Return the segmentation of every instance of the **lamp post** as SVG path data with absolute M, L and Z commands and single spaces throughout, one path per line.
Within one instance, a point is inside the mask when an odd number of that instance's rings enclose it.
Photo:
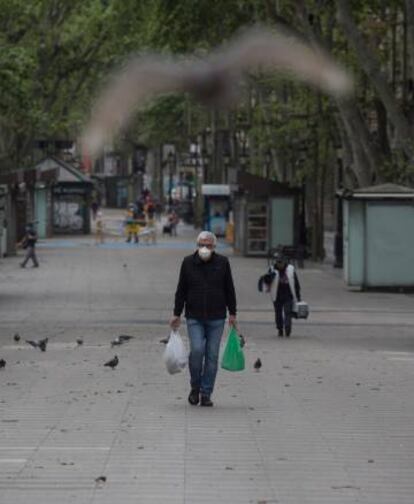
M 229 183 L 229 179 L 228 175 L 229 169 L 231 162 L 231 158 L 229 153 L 225 153 L 223 156 L 224 168 L 224 183 L 227 184 Z
M 270 149 L 269 147 L 266 151 L 265 156 L 265 161 L 266 175 L 266 179 L 269 180 L 270 178 L 270 174 L 272 162 L 272 154 Z
M 202 200 L 201 189 L 203 181 L 203 172 L 200 160 L 200 146 L 197 141 L 190 143 L 190 157 L 191 163 L 194 168 L 195 197 L 194 225 L 197 228 L 201 227 L 202 221 Z
M 239 168 L 240 166 L 241 171 L 245 171 L 248 161 L 248 136 L 246 132 L 250 125 L 245 124 L 239 126 L 235 133 L 237 149 L 239 163 L 238 164 Z
M 243 153 L 243 152 L 239 155 L 240 167 L 242 172 L 244 172 L 246 171 L 246 167 L 248 163 L 248 158 L 247 153 Z
M 307 239 L 306 216 L 306 179 L 303 168 L 307 158 L 309 146 L 305 139 L 304 141 L 300 142 L 298 150 L 298 158 L 296 164 L 296 168 L 300 169 L 300 176 L 302 177 L 301 188 L 300 209 L 299 242 L 299 266 L 303 268 L 303 262 L 307 255 Z
M 173 168 L 175 167 L 175 163 L 176 159 L 175 155 L 171 150 L 168 154 L 167 161 L 169 169 L 169 180 L 168 197 L 168 201 L 169 207 L 171 210 L 173 202 L 172 196 L 173 178 Z
M 202 181 L 200 187 L 200 211 L 201 227 L 204 227 L 205 215 L 204 197 L 202 193 L 202 184 L 211 182 L 211 175 L 209 171 L 211 160 L 211 158 L 207 150 L 207 148 L 203 148 L 201 152 L 201 179 Z M 211 167 L 214 168 L 214 166 Z
M 189 224 L 192 224 L 194 220 L 193 197 L 193 183 L 194 179 L 191 175 L 187 175 L 186 179 L 188 192 L 187 195 L 186 219 Z
M 199 145 L 197 141 L 193 141 L 195 142 L 190 143 L 189 152 L 189 164 L 191 165 L 193 172 L 192 181 L 193 182 L 189 181 L 188 190 L 188 202 L 190 209 L 191 214 L 191 218 L 193 222 L 195 227 L 199 227 L 199 194 L 201 190 L 200 180 L 199 157 Z
M 334 268 L 343 268 L 343 205 L 342 198 L 336 193 L 336 228 L 334 244 L 334 251 L 335 257 Z M 336 151 L 337 157 L 337 179 L 336 184 L 337 190 L 343 188 L 343 165 L 342 156 L 343 154 L 342 147 L 337 147 Z

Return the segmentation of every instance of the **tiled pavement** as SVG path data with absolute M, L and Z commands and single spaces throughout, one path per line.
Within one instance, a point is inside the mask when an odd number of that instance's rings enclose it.
M 90 238 L 69 240 L 75 245 L 63 248 L 60 241 L 52 240 L 39 249 L 41 268 L 20 270 L 17 258 L 3 259 L 0 264 L 0 356 L 7 360 L 6 368 L 0 371 L 0 504 L 54 503 L 176 503 L 389 504 L 414 504 L 414 297 L 405 294 L 349 293 L 335 271 L 310 265 L 299 272 L 305 298 L 311 303 L 312 315 L 308 321 L 297 323 L 291 340 L 276 338 L 269 300 L 256 292 L 256 280 L 264 265 L 264 260 L 230 257 L 239 299 L 240 327 L 248 339 L 246 350 L 247 369 L 241 373 L 219 372 L 213 409 L 189 407 L 187 374 L 168 376 L 163 366 L 161 337 L 165 337 L 180 260 L 190 247 L 191 230 L 183 229 L 180 237 L 161 239 L 159 247 L 94 247 Z M 46 354 L 24 344 L 24 338 L 51 337 Z M 122 332 L 136 337 L 114 351 L 108 342 Z M 117 352 L 120 365 L 113 372 L 102 364 Z M 258 355 L 264 363 L 261 372 L 254 372 L 252 364 Z M 11 337 L 18 330 L 23 340 L 16 344 Z M 74 340 L 82 335 L 85 344 L 79 348 Z M 94 482 L 100 474 L 108 477 L 105 483 Z M 122 243 L 114 236 L 111 243 Z

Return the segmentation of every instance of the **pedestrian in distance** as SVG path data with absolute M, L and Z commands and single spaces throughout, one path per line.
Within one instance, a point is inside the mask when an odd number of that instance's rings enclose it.
M 134 204 L 130 204 L 128 208 L 126 217 L 125 221 L 125 225 L 127 237 L 126 242 L 130 243 L 133 238 L 136 244 L 140 243 L 139 242 L 139 236 L 140 227 L 138 223 L 138 213 L 137 209 Z
M 274 259 L 274 265 L 270 267 L 268 276 L 271 280 L 268 288 L 274 305 L 276 325 L 279 337 L 290 337 L 292 329 L 292 312 L 297 302 L 301 300 L 300 287 L 299 281 L 294 266 L 288 263 L 287 259 L 283 254 L 277 253 Z
M 97 214 L 99 207 L 99 205 L 97 201 L 95 200 L 93 200 L 91 204 L 92 217 L 95 222 L 97 215 Z
M 97 213 L 96 220 L 96 244 L 103 244 L 104 242 L 104 226 L 103 215 L 102 211 L 98 211 Z
M 159 223 L 160 222 L 162 217 L 163 211 L 163 206 L 161 202 L 157 200 L 154 204 L 155 206 L 155 211 L 156 219 Z
M 179 217 L 175 210 L 171 210 L 171 211 L 168 216 L 168 224 L 170 227 L 170 235 L 173 236 L 177 237 L 177 226 L 179 222 Z
M 178 284 L 175 295 L 174 313 L 170 323 L 172 329 L 177 330 L 180 325 L 182 312 L 184 308 L 190 345 L 189 366 L 191 381 L 191 389 L 188 400 L 191 405 L 212 406 L 211 396 L 213 392 L 218 366 L 219 348 L 228 311 L 228 323 L 232 326 L 236 326 L 236 297 L 230 265 L 228 258 L 215 252 L 217 241 L 216 236 L 208 231 L 203 231 L 197 237 L 197 250 L 192 254 L 184 258 L 181 267 Z
M 39 265 L 37 258 L 35 249 L 38 238 L 38 236 L 33 223 L 29 223 L 26 227 L 25 235 L 24 236 L 20 243 L 16 245 L 21 246 L 27 251 L 23 262 L 19 264 L 23 268 L 25 268 L 28 261 L 31 259 L 33 264 L 33 267 L 37 268 Z
M 145 215 L 146 221 L 145 232 L 144 237 L 148 245 L 150 239 L 152 242 L 152 244 L 156 244 L 157 239 L 157 235 L 155 215 L 155 208 L 153 204 L 149 204 L 146 209 Z

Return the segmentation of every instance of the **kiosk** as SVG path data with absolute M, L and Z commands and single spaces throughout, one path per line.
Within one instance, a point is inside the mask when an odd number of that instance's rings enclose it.
M 212 232 L 219 237 L 224 237 L 229 219 L 229 215 L 231 208 L 231 193 L 229 185 L 221 184 L 202 184 L 202 194 L 204 198 L 204 217 L 203 221 L 205 229 Z

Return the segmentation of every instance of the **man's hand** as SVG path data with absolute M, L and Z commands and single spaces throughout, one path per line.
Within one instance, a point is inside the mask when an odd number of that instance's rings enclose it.
M 170 321 L 170 327 L 175 331 L 178 329 L 181 323 L 181 320 L 179 316 L 173 316 Z
M 230 326 L 236 327 L 237 323 L 236 325 L 236 315 L 229 315 L 228 322 Z

